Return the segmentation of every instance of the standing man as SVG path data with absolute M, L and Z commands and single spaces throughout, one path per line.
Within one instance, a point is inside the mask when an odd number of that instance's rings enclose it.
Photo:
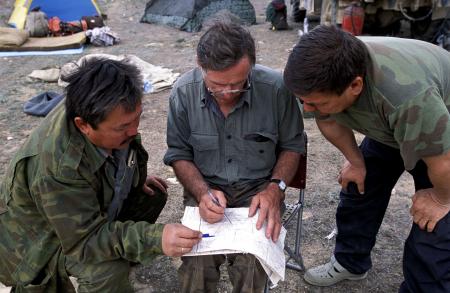
M 130 64 L 113 60 L 91 59 L 80 66 L 78 70 L 68 77 L 65 103 L 58 105 L 31 135 L 14 157 L 0 186 L 0 282 L 13 288 L 14 292 L 75 292 L 67 276 L 76 276 L 79 286 L 79 292 L 133 292 L 128 277 L 131 262 L 150 263 L 156 254 L 163 253 L 170 256 L 179 256 L 189 251 L 201 238 L 198 231 L 193 231 L 179 224 L 154 224 L 167 199 L 166 184 L 160 178 L 147 176 L 147 165 L 148 155 L 142 146 L 137 130 L 142 112 L 142 84 L 138 69 Z
M 184 189 L 184 205 L 199 206 L 201 217 L 209 223 L 221 222 L 226 207 L 250 207 L 249 212 L 251 218 L 259 208 L 259 216 L 256 227 L 260 229 L 267 220 L 266 236 L 277 242 L 281 228 L 280 209 L 283 203 L 286 184 L 294 176 L 300 156 L 304 149 L 303 126 L 300 111 L 294 96 L 284 87 L 281 74 L 263 66 L 255 65 L 255 47 L 253 38 L 248 31 L 239 25 L 228 23 L 216 23 L 200 38 L 197 48 L 198 67 L 183 75 L 176 83 L 171 93 L 167 130 L 168 150 L 163 160 L 166 164 L 172 166 Z M 227 260 L 230 277 L 235 292 L 260 292 L 264 289 L 266 278 L 263 268 L 252 254 L 232 254 L 191 257 L 184 257 L 180 272 L 183 292 L 216 292 L 219 279 L 219 266 Z M 217 198 L 219 205 L 215 204 L 212 198 Z
M 285 83 L 304 103 L 304 111 L 314 111 L 317 124 L 324 136 L 343 153 L 346 159 L 338 181 L 342 185 L 341 198 L 336 215 L 338 232 L 334 254 L 329 263 L 308 270 L 304 277 L 307 282 L 319 286 L 329 286 L 345 279 L 356 280 L 364 278 L 371 267 L 370 251 L 373 247 L 394 186 L 405 169 L 413 176 L 416 189 L 410 210 L 414 223 L 404 248 L 403 268 L 405 280 L 401 285 L 400 292 L 450 292 L 450 89 L 450 54 L 437 46 L 422 41 L 382 37 L 357 38 L 335 27 L 319 26 L 301 38 L 289 57 L 284 76 Z M 365 134 L 365 138 L 358 149 L 352 129 Z M 350 182 L 356 183 L 357 190 L 347 188 Z

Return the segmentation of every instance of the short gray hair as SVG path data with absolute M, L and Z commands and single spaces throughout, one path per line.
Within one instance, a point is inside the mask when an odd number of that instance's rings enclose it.
M 255 42 L 249 31 L 237 24 L 229 22 L 216 22 L 203 34 L 199 41 L 197 48 L 197 57 L 199 65 L 204 69 L 218 71 L 226 69 L 234 65 L 245 56 L 249 57 L 250 64 L 255 65 Z

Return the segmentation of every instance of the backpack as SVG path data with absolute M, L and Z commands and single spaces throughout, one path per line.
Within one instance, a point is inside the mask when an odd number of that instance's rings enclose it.
M 40 7 L 38 7 L 34 9 L 27 15 L 26 20 L 25 28 L 29 33 L 30 37 L 46 37 L 49 33 L 48 23 L 47 20 L 47 16 L 44 12 L 40 11 Z

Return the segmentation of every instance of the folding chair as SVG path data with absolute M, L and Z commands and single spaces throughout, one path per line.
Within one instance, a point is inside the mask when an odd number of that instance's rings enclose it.
M 304 203 L 304 196 L 306 184 L 307 151 L 307 138 L 306 133 L 304 133 L 305 145 L 305 153 L 301 155 L 299 164 L 296 173 L 288 187 L 299 189 L 298 199 L 296 203 L 292 204 L 286 203 L 286 209 L 282 217 L 282 223 L 285 228 L 294 220 L 296 219 L 295 239 L 294 246 L 290 247 L 286 241 L 284 249 L 287 254 L 286 268 L 298 271 L 303 271 L 304 269 L 303 259 L 300 250 L 302 231 L 302 219 Z M 268 280 L 263 292 L 268 293 L 271 288 Z M 290 235 L 288 230 L 287 237 Z

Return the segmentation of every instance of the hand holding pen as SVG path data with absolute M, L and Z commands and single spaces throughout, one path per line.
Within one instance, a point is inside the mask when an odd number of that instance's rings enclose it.
M 199 202 L 199 207 L 200 215 L 202 219 L 209 223 L 216 223 L 221 221 L 225 215 L 225 211 L 226 201 L 225 197 L 222 191 L 218 190 L 212 191 L 208 189 L 202 195 Z
M 207 192 L 208 192 L 208 196 L 210 197 L 214 204 L 218 205 L 216 206 L 221 206 L 219 201 L 212 193 L 210 189 L 208 189 Z M 225 212 L 224 210 L 224 215 L 227 220 L 231 223 L 230 219 L 228 217 Z

